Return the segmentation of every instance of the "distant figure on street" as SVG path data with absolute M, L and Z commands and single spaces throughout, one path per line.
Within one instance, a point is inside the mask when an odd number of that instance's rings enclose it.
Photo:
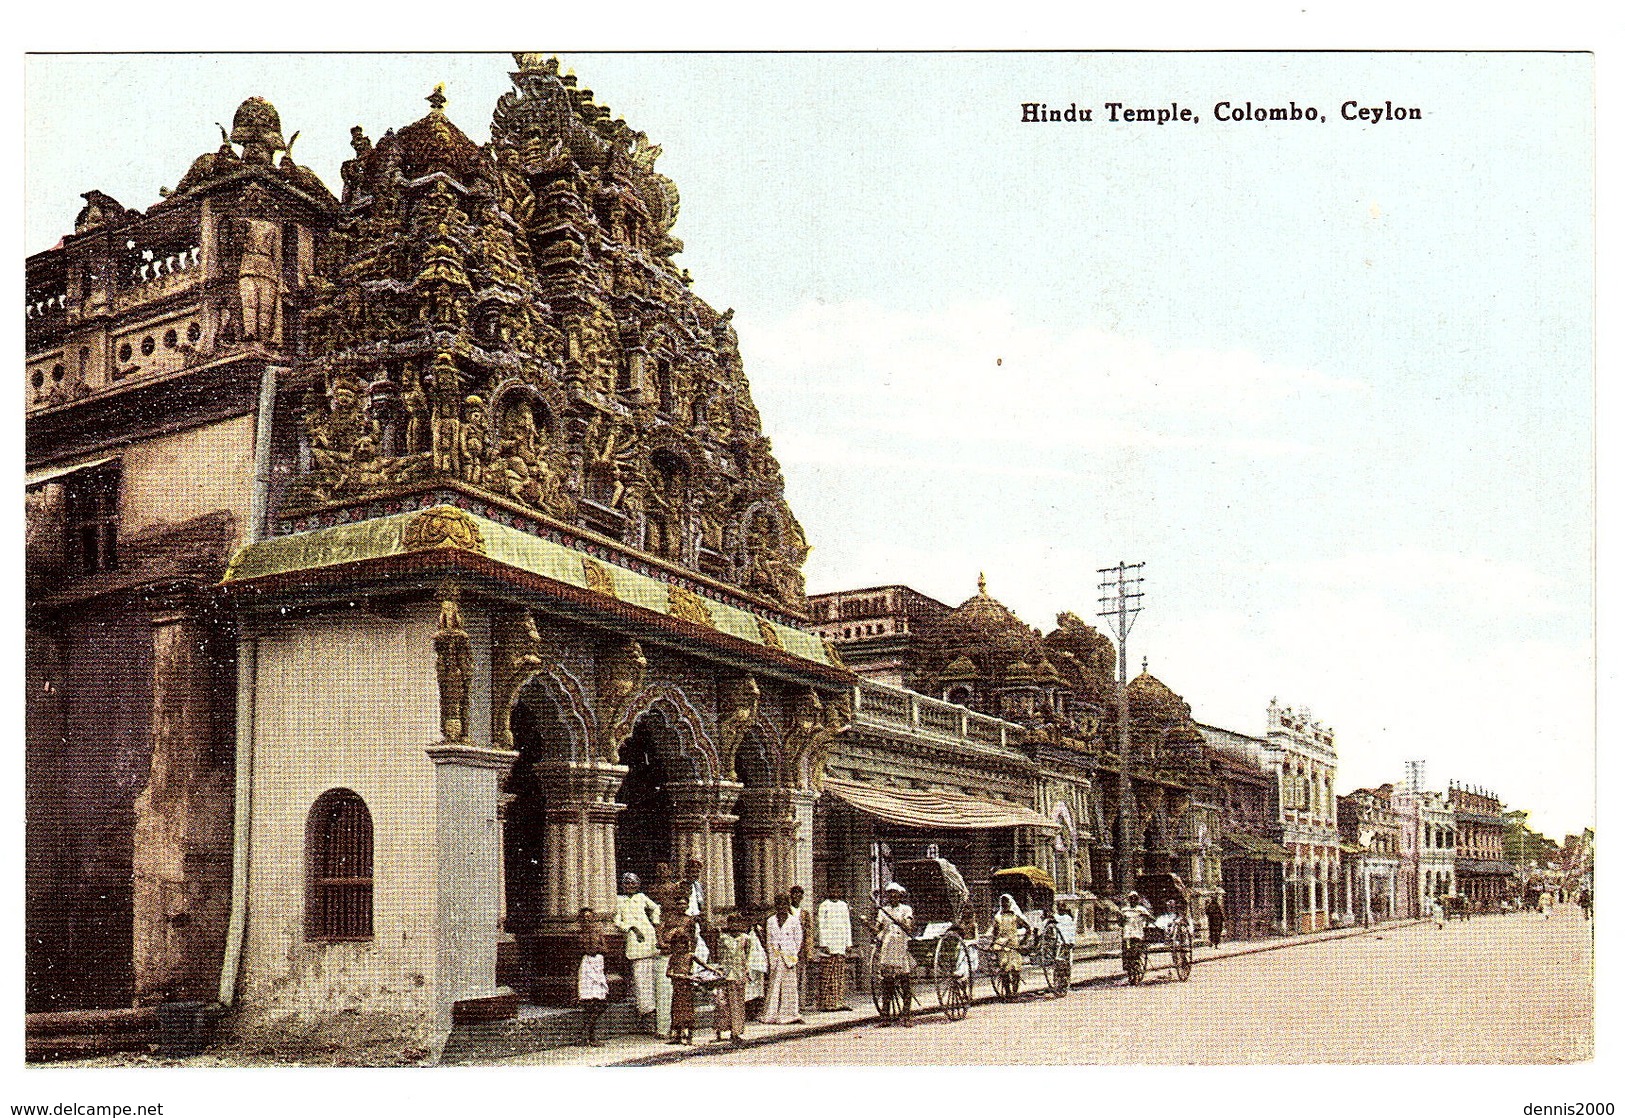
M 1173 931 L 1184 917 L 1180 900 L 1176 897 L 1171 896 L 1164 902 L 1164 912 L 1156 918 L 1154 922 L 1156 927 L 1163 932 L 1165 936 L 1171 940 Z
M 1441 901 L 1437 896 L 1430 898 L 1430 913 L 1436 925 L 1439 929 L 1443 929 L 1445 925 L 1445 911 Z
M 1076 918 L 1068 905 L 1057 905 L 1053 914 L 1053 921 L 1062 942 L 1068 946 L 1075 946 L 1077 941 L 1077 927 Z
M 1019 986 L 1020 976 L 1023 960 L 1021 949 L 1032 937 L 1032 928 L 1010 893 L 1001 894 L 998 909 L 993 918 L 993 937 L 989 946 L 996 956 L 1001 974 Z
M 1583 919 L 1590 919 L 1592 910 L 1592 895 L 1589 887 L 1582 886 L 1577 893 L 1577 899 L 1582 915 Z
M 1209 898 L 1206 908 L 1206 913 L 1210 943 L 1212 947 L 1217 948 L 1221 942 L 1224 924 L 1224 910 L 1220 897 L 1216 894 Z
M 667 977 L 672 986 L 670 1017 L 670 1035 L 666 1043 L 692 1045 L 696 995 L 695 962 L 693 951 L 694 937 L 692 931 L 685 929 L 675 933 L 670 940 L 667 961 Z
M 1554 906 L 1554 896 L 1548 889 L 1540 894 L 1538 904 L 1543 920 L 1549 920 Z
M 745 921 L 737 913 L 728 917 L 720 940 L 718 966 L 723 982 L 717 989 L 714 1022 L 717 1043 L 723 1041 L 723 1032 L 727 1031 L 731 1042 L 737 1044 L 744 1039 L 746 1016 L 746 983 L 751 940 Z
M 816 994 L 811 963 L 816 930 L 813 911 L 805 902 L 806 892 L 800 885 L 794 885 L 788 890 L 791 912 L 798 917 L 803 939 L 797 970 L 800 1004 L 809 1007 L 815 1004 Z
M 591 907 L 583 907 L 578 914 L 578 945 L 581 952 L 577 977 L 577 999 L 582 1012 L 583 1031 L 581 1043 L 588 1046 L 597 1046 L 596 1027 L 606 1008 L 609 989 L 605 967 L 603 931 Z

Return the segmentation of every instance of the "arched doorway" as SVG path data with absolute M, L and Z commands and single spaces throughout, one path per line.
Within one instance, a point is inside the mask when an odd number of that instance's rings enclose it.
M 503 849 L 503 935 L 498 952 L 498 982 L 521 992 L 529 1001 L 545 1000 L 554 945 L 566 925 L 559 912 L 569 906 L 555 893 L 562 885 L 556 865 L 562 852 L 552 848 L 559 840 L 558 828 L 548 816 L 561 806 L 555 801 L 561 790 L 552 772 L 572 757 L 574 738 L 562 720 L 547 683 L 539 677 L 526 684 L 508 715 L 513 749 L 519 754 L 503 785 L 500 811 Z
M 675 782 L 695 782 L 703 775 L 682 749 L 677 733 L 660 710 L 651 710 L 639 719 L 620 753 L 621 762 L 628 770 L 616 798 L 625 808 L 616 821 L 616 874 L 635 873 L 646 883 L 652 880 L 655 867 L 661 862 L 676 863 L 679 853 L 672 838 L 675 809 L 670 786 Z

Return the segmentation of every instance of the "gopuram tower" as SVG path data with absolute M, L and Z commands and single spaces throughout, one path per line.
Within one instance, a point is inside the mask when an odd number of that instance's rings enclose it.
M 93 191 L 75 236 L 29 260 L 30 695 L 30 813 L 67 840 L 95 819 L 100 845 L 121 840 L 138 885 L 97 910 L 109 981 L 71 1005 L 51 983 L 53 929 L 70 924 L 109 880 L 53 838 L 30 868 L 31 978 L 43 1009 L 223 1003 L 226 1027 L 246 1044 L 438 1053 L 458 1023 L 512 1019 L 522 1003 L 570 1002 L 579 914 L 607 921 L 624 872 L 663 895 L 685 884 L 709 923 L 812 879 L 812 806 L 827 754 L 849 721 L 851 674 L 805 624 L 804 539 L 748 389 L 731 320 L 696 296 L 676 263 L 677 188 L 654 168 L 661 151 L 542 55 L 520 54 L 483 146 L 451 123 L 438 87 L 423 118 L 372 140 L 355 127 L 338 199 L 290 157 L 270 102 L 244 101 L 229 133 L 144 215 Z M 79 760 L 97 723 L 81 694 L 125 704 L 103 765 Z

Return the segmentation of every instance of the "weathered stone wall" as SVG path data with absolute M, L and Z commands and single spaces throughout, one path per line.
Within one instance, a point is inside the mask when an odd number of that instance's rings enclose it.
M 355 610 L 306 618 L 260 635 L 256 678 L 252 810 L 247 931 L 235 1028 L 242 1041 L 282 1047 L 331 1044 L 351 1049 L 429 1045 L 437 1007 L 438 865 L 436 774 L 426 748 L 440 740 L 434 653 L 434 604 L 420 603 L 387 616 Z M 374 827 L 373 895 L 374 935 L 370 942 L 311 943 L 305 935 L 307 819 L 318 797 L 332 788 L 349 788 L 366 802 Z
M 246 415 L 221 422 L 160 436 L 132 444 L 123 450 L 120 506 L 122 535 L 131 535 L 158 524 L 177 523 L 222 510 L 232 513 L 235 523 L 245 527 L 249 522 L 254 456 L 255 416 Z
M 147 779 L 150 760 L 152 637 L 146 610 L 115 601 L 53 617 L 29 634 L 29 705 L 27 731 L 28 807 L 28 1006 L 31 1011 L 128 1006 L 132 999 L 131 941 L 133 801 Z

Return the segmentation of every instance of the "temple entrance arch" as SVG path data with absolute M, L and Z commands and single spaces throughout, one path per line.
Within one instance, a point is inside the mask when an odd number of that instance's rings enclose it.
M 519 754 L 503 786 L 503 814 L 504 928 L 521 937 L 539 931 L 548 910 L 547 895 L 557 885 L 547 880 L 545 850 L 548 841 L 546 821 L 549 790 L 547 777 L 550 766 L 568 758 L 571 752 L 570 737 L 543 686 L 532 680 L 508 714 L 514 749 Z
M 615 821 L 622 808 L 615 800 L 627 768 L 595 758 L 580 688 L 567 673 L 543 669 L 525 678 L 499 727 L 511 736 L 511 746 L 519 755 L 503 788 L 504 943 L 498 962 L 499 981 L 535 1002 L 555 1002 L 573 997 L 567 953 L 575 938 L 577 913 L 584 907 L 606 915 L 614 908 Z
M 677 733 L 665 714 L 655 708 L 638 719 L 619 756 L 628 770 L 616 799 L 625 809 L 618 821 L 616 836 L 616 874 L 635 873 L 646 883 L 652 881 L 657 863 L 672 863 L 675 871 L 681 873 L 673 830 L 676 815 L 672 784 L 698 782 L 703 774 L 693 758 L 683 752 Z
M 676 685 L 662 680 L 651 685 L 628 704 L 631 729 L 618 751 L 627 775 L 616 801 L 622 814 L 617 822 L 614 858 L 616 873 L 634 872 L 648 882 L 657 864 L 667 862 L 679 877 L 691 861 L 699 861 L 706 906 L 714 913 L 734 905 L 733 832 L 737 818 L 732 812 L 741 785 L 722 776 L 722 760 L 708 728 L 711 724 Z

